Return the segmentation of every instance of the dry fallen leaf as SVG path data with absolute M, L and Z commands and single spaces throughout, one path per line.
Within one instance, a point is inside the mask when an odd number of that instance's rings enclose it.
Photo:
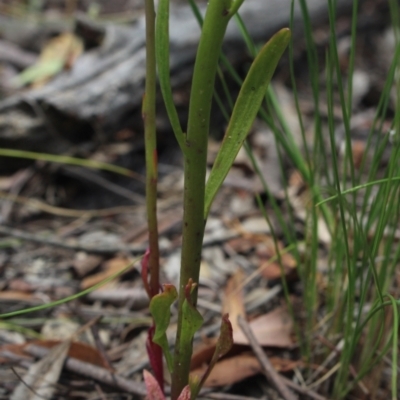
M 288 198 L 291 205 L 297 218 L 303 221 L 307 221 L 307 215 L 310 209 L 313 205 L 312 200 L 312 195 L 308 186 L 304 181 L 304 180 L 300 173 L 296 169 L 291 175 L 289 179 L 288 194 Z M 325 221 L 320 216 L 318 219 L 318 238 L 321 243 L 328 246 L 331 242 L 332 238 L 328 228 Z
M 242 353 L 232 357 L 219 361 L 212 370 L 204 385 L 206 387 L 213 387 L 231 385 L 252 376 L 262 372 L 262 368 L 258 360 L 254 355 L 246 353 Z M 269 357 L 270 360 L 274 368 L 279 372 L 286 372 L 291 371 L 302 363 L 295 360 L 291 360 L 278 357 Z M 194 369 L 191 373 L 191 376 L 195 376 L 200 379 L 206 368 L 205 366 Z
M 249 237 L 243 236 L 245 237 L 240 237 L 231 239 L 226 243 L 236 252 L 242 254 L 247 254 L 255 248 L 256 244 L 256 242 L 250 237 Z
M 271 238 L 267 237 L 257 245 L 256 252 L 257 256 L 261 263 L 260 267 L 258 269 L 261 275 L 269 280 L 280 279 L 282 275 L 282 269 L 278 261 L 277 256 L 276 247 L 274 242 Z M 278 241 L 278 247 L 280 251 L 280 258 L 285 276 L 289 276 L 296 271 L 297 262 L 293 256 L 289 253 L 285 253 L 283 250 L 283 245 Z
M 78 276 L 82 278 L 91 272 L 101 264 L 103 257 L 97 255 L 89 254 L 83 252 L 79 252 L 75 255 L 75 259 L 72 262 L 73 267 Z
M 269 280 L 276 280 L 281 278 L 282 276 L 282 271 L 281 267 L 279 263 L 267 261 L 261 264 L 258 269 L 263 277 Z M 293 270 L 289 269 L 284 266 L 284 272 L 285 276 L 288 276 Z
M 82 280 L 81 285 L 82 290 L 86 289 L 98 283 L 120 271 L 125 267 L 132 261 L 124 257 L 116 257 L 111 259 L 104 263 L 103 271 L 92 275 Z
M 83 52 L 83 44 L 81 39 L 72 33 L 66 32 L 50 40 L 43 49 L 37 63 L 26 69 L 20 74 L 17 77 L 17 84 L 22 85 L 32 84 L 36 88 L 44 85 L 51 78 L 65 69 L 70 69 L 76 60 Z
M 24 291 L 16 290 L 7 290 L 5 291 L 0 291 L 0 298 L 1 300 L 20 301 L 28 301 L 33 303 L 40 302 L 42 301 L 38 298 L 38 297 L 31 293 L 28 293 Z
M 58 381 L 71 343 L 69 340 L 63 342 L 52 348 L 52 350 L 43 358 L 31 366 L 28 371 L 19 384 L 18 384 L 10 398 L 12 400 L 39 400 L 48 399 L 52 397 L 56 388 L 56 384 Z
M 229 318 L 231 322 L 232 326 L 233 332 L 241 330 L 237 323 L 237 319 L 239 315 L 243 317 L 246 315 L 245 310 L 243 299 L 242 284 L 245 279 L 244 273 L 241 269 L 237 269 L 237 270 L 228 281 L 226 285 L 224 293 L 225 295 L 222 303 L 223 314 L 229 314 Z
M 108 364 L 99 351 L 95 348 L 85 343 L 79 342 L 72 342 L 69 347 L 68 352 L 68 356 L 103 368 L 108 368 Z M 23 350 L 30 345 L 34 345 L 52 349 L 64 342 L 62 342 L 55 340 L 35 340 L 21 344 L 7 344 L 0 347 L 0 353 L 12 353 L 21 357 L 26 357 L 27 353 Z M 0 364 L 6 364 L 8 361 L 6 357 L 0 359 Z
M 229 385 L 261 372 L 262 369 L 256 357 L 243 352 L 243 346 L 236 345 L 247 345 L 248 343 L 241 330 L 235 330 L 233 336 L 235 345 L 227 355 L 215 365 L 207 379 L 205 385 L 209 387 Z M 250 322 L 250 325 L 257 339 L 262 346 L 281 347 L 290 347 L 294 344 L 291 339 L 292 325 L 292 320 L 289 314 L 285 308 L 281 307 Z M 194 352 L 191 364 L 191 375 L 195 375 L 199 379 L 202 377 L 210 361 L 215 350 L 216 340 L 210 339 Z M 297 365 L 295 361 L 272 357 L 270 359 L 275 368 L 279 371 L 287 371 L 292 369 Z M 231 278 L 231 285 L 235 287 L 233 283 L 235 278 Z M 240 274 L 237 274 L 236 279 L 240 278 Z M 234 283 L 237 285 L 240 281 Z M 233 311 L 235 312 L 236 304 Z
M 196 370 L 205 365 L 209 363 L 215 351 L 216 343 L 218 338 L 214 338 L 206 340 L 208 341 L 197 346 L 193 354 L 191 361 L 191 370 Z
M 261 367 L 255 356 L 246 354 L 242 354 L 237 356 L 221 360 L 214 367 L 206 381 L 204 387 L 210 387 L 229 385 L 261 372 Z M 193 371 L 190 375 L 196 375 L 200 379 L 206 368 L 200 368 Z
M 258 342 L 261 346 L 280 347 L 290 347 L 294 344 L 291 338 L 292 328 L 292 319 L 286 309 L 282 307 L 279 307 L 269 313 L 263 315 L 249 322 L 249 324 Z M 235 344 L 248 344 L 248 341 L 241 330 L 234 332 L 233 336 Z

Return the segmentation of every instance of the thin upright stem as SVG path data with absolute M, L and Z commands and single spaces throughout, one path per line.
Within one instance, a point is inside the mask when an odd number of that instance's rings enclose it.
M 149 238 L 150 256 L 149 261 L 151 295 L 153 296 L 159 292 L 159 249 L 158 238 L 157 215 L 157 178 L 158 174 L 157 163 L 156 132 L 155 123 L 156 111 L 155 107 L 156 99 L 156 69 L 155 46 L 155 13 L 153 0 L 145 0 L 146 24 L 146 77 L 145 94 L 143 102 L 143 117 L 145 130 L 146 158 L 146 197 Z
M 197 283 L 199 278 L 202 244 L 205 224 L 204 213 L 205 181 L 206 171 L 207 149 L 210 115 L 214 85 L 220 51 L 227 24 L 231 16 L 229 9 L 231 5 L 231 0 L 211 0 L 208 5 L 195 63 L 190 100 L 188 126 L 185 144 L 185 166 L 183 236 L 179 293 L 179 310 L 177 335 L 175 346 L 174 365 L 171 394 L 172 400 L 176 400 L 183 389 L 188 383 L 192 346 L 182 340 L 183 305 L 185 298 L 185 287 L 190 279 Z M 193 304 L 196 304 L 197 296 L 197 289 L 192 292 Z
M 158 235 L 157 212 L 157 177 L 158 179 L 156 128 L 155 124 L 156 114 L 156 65 L 155 42 L 155 9 L 153 0 L 145 0 L 146 36 L 146 70 L 145 93 L 143 101 L 142 113 L 144 122 L 145 136 L 146 179 L 146 200 L 149 242 L 149 268 L 150 273 L 149 294 L 152 297 L 158 294 L 160 285 L 159 280 L 159 250 Z M 153 343 L 152 350 L 153 365 L 156 378 L 161 388 L 163 388 L 162 349 L 157 345 Z

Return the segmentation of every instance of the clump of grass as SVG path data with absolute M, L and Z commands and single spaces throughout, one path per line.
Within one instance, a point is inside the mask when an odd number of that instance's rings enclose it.
M 332 384 L 328 387 L 332 398 L 343 399 L 353 390 L 359 390 L 363 378 L 373 373 L 377 378 L 368 389 L 373 395 L 380 383 L 380 366 L 392 343 L 393 357 L 398 351 L 395 342 L 398 326 L 394 322 L 398 306 L 391 295 L 397 295 L 393 283 L 396 266 L 400 261 L 396 233 L 399 217 L 399 192 L 398 181 L 400 174 L 398 159 L 400 148 L 399 143 L 394 143 L 384 179 L 377 184 L 382 158 L 384 142 L 374 150 L 367 146 L 360 168 L 357 168 L 351 149 L 352 79 L 354 68 L 357 15 L 357 2 L 354 2 L 352 21 L 352 41 L 346 85 L 340 69 L 335 30 L 335 11 L 333 2 L 329 2 L 330 42 L 326 52 L 326 101 L 328 105 L 329 157 L 331 164 L 325 165 L 319 157 L 326 143 L 318 114 L 320 93 L 314 90 L 314 100 L 316 116 L 312 162 L 314 166 L 314 186 L 336 193 L 334 199 L 323 203 L 329 207 L 336 223 L 331 226 L 332 237 L 327 256 L 328 268 L 324 298 L 318 293 L 308 305 L 308 315 L 316 322 L 322 319 L 316 315 L 323 310 L 322 318 L 330 317 L 324 325 L 324 336 L 335 345 L 342 342 L 343 346 L 330 370 Z M 394 74 L 399 65 L 400 44 L 398 40 L 394 57 L 376 113 L 375 123 L 369 134 L 367 144 L 372 143 L 372 136 L 385 137 L 377 121 L 386 117 L 391 87 L 398 87 L 398 79 Z M 341 160 L 337 155 L 336 129 L 333 108 L 335 94 L 339 97 L 345 134 L 345 153 Z M 315 58 L 310 57 L 313 87 L 317 87 L 319 67 Z M 397 362 L 392 365 L 392 398 L 397 398 Z M 308 53 L 313 55 L 315 51 L 311 38 L 311 28 L 306 25 Z M 312 276 L 308 275 L 304 285 L 305 290 L 316 283 L 316 264 Z M 397 121 L 400 115 L 400 105 L 398 96 L 393 126 L 399 133 Z M 318 210 L 321 203 L 311 198 L 312 208 Z M 392 2 L 392 16 L 398 15 L 398 7 Z M 368 166 L 367 155 L 372 151 L 372 160 Z M 361 184 L 367 184 L 365 192 L 361 192 Z M 312 237 L 317 238 L 315 222 Z M 305 2 L 303 2 L 303 15 L 307 13 Z M 313 220 L 319 214 L 310 214 Z M 313 345 L 308 345 L 309 351 L 313 351 Z M 310 353 L 309 360 L 316 358 Z M 327 348 L 326 356 L 332 351 Z M 395 22 L 394 29 L 398 27 Z
M 306 364 L 322 364 L 327 370 L 325 374 L 303 370 L 306 383 L 319 387 L 324 383 L 323 393 L 330 398 L 343 399 L 364 389 L 374 397 L 382 379 L 382 365 L 387 354 L 391 351 L 391 390 L 393 399 L 397 398 L 398 308 L 400 304 L 398 292 L 393 284 L 400 259 L 400 248 L 398 244 L 398 230 L 400 203 L 399 189 L 400 171 L 399 159 L 400 143 L 400 90 L 399 67 L 400 63 L 399 8 L 395 1 L 389 1 L 396 42 L 395 52 L 377 108 L 373 125 L 366 140 L 366 147 L 361 164 L 355 161 L 351 150 L 352 90 L 357 35 L 358 1 L 353 3 L 349 65 L 344 78 L 339 62 L 335 29 L 335 13 L 334 2 L 328 1 L 330 40 L 326 50 L 325 69 L 326 90 L 322 92 L 320 83 L 322 66 L 318 59 L 306 1 L 299 1 L 305 23 L 304 35 L 306 40 L 308 69 L 314 106 L 313 138 L 307 140 L 294 76 L 293 43 L 290 44 L 290 62 L 293 91 L 303 143 L 301 149 L 296 143 L 273 91 L 270 87 L 266 97 L 268 112 L 260 109 L 260 115 L 274 133 L 279 154 L 288 160 L 301 175 L 308 192 L 303 238 L 300 242 L 288 227 L 296 225 L 294 215 L 285 216 L 270 193 L 249 146 L 245 146 L 256 171 L 260 176 L 274 213 L 280 223 L 286 245 L 291 246 L 298 263 L 298 271 L 303 287 L 304 320 L 297 319 L 300 347 Z M 397 94 L 391 131 L 393 135 L 390 156 L 386 169 L 382 171 L 384 151 L 388 144 L 389 135 L 383 132 L 382 121 L 388 114 L 388 106 L 391 92 Z M 333 113 L 334 97 L 339 99 L 345 135 L 345 153 L 340 158 L 337 151 L 337 124 Z M 320 227 L 325 225 L 330 235 L 330 243 L 322 253 L 319 248 Z M 238 15 L 237 20 L 250 52 L 254 55 L 256 48 Z M 320 259 L 328 266 L 323 275 L 323 287 L 317 281 L 321 275 L 318 266 Z M 320 111 L 320 102 L 325 102 L 328 106 L 326 118 Z M 257 201 L 268 223 L 269 215 L 261 201 Z M 283 275 L 283 280 L 288 305 L 292 307 Z M 240 85 L 240 78 L 228 67 L 228 71 Z M 314 339 L 317 335 L 325 337 L 325 345 Z M 290 204 L 290 197 L 285 183 L 286 202 Z M 229 98 L 229 91 L 223 93 Z M 285 177 L 283 162 L 281 168 Z
M 334 2 L 328 1 L 330 41 L 326 51 L 325 73 L 326 85 L 325 96 L 320 89 L 320 66 L 318 60 L 306 2 L 300 1 L 305 27 L 309 74 L 314 104 L 314 128 L 312 141 L 306 140 L 293 70 L 293 43 L 290 47 L 292 82 L 303 141 L 303 153 L 295 144 L 271 89 L 268 94 L 271 113 L 263 117 L 274 133 L 279 151 L 285 154 L 302 176 L 309 193 L 305 222 L 304 239 L 301 243 L 283 227 L 285 242 L 298 246 L 294 253 L 298 260 L 298 272 L 303 285 L 305 320 L 300 322 L 307 329 L 299 339 L 304 358 L 310 365 L 324 363 L 328 371 L 321 380 L 325 382 L 325 393 L 329 398 L 344 399 L 351 393 L 356 394 L 358 390 L 368 390 L 374 397 L 380 384 L 383 361 L 388 352 L 392 352 L 391 368 L 392 372 L 391 390 L 393 399 L 397 398 L 398 308 L 400 302 L 394 282 L 400 255 L 397 233 L 400 214 L 399 187 L 400 115 L 399 66 L 400 59 L 399 22 L 399 7 L 395 1 L 389 1 L 397 45 L 376 112 L 375 120 L 366 142 L 367 146 L 360 166 L 356 165 L 351 149 L 352 81 L 354 66 L 358 2 L 354 2 L 352 18 L 351 48 L 346 83 L 340 68 L 335 30 L 335 15 Z M 381 122 L 387 115 L 390 93 L 394 89 L 397 95 L 392 126 L 394 134 L 390 157 L 382 179 L 382 159 L 388 136 L 384 134 Z M 321 217 L 325 222 L 332 238 L 323 258 L 327 265 L 323 288 L 318 289 L 319 231 Z M 345 155 L 338 158 L 336 135 L 337 127 L 333 111 L 334 97 L 339 98 L 345 135 Z M 332 356 L 332 348 L 320 348 L 315 339 L 316 332 L 337 348 Z M 327 122 L 320 113 L 321 99 L 328 104 Z M 304 370 L 306 382 L 313 383 L 308 378 L 316 380 L 322 377 Z M 371 146 L 373 136 L 382 138 L 374 150 Z M 323 202 L 320 197 L 325 193 L 335 193 Z M 279 208 L 274 207 L 280 221 L 284 220 Z M 372 153 L 372 160 L 367 162 L 367 155 Z M 288 194 L 285 199 L 290 203 Z

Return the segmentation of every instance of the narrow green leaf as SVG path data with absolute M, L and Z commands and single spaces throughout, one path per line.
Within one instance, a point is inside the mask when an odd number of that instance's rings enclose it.
M 388 296 L 392 304 L 393 312 L 393 324 L 392 355 L 392 396 L 392 400 L 397 399 L 398 389 L 397 387 L 398 383 L 398 367 L 397 369 L 398 363 L 398 340 L 399 322 L 399 318 L 398 307 L 396 303 L 396 299 L 392 295 L 388 294 Z
M 77 158 L 68 156 L 34 152 L 21 150 L 0 148 L 0 156 L 9 157 L 37 160 L 41 160 L 49 162 L 64 164 L 77 165 L 87 168 L 104 170 L 119 174 L 137 179 L 143 181 L 143 177 L 134 171 L 115 165 L 94 160 Z
M 153 338 L 153 342 L 159 345 L 162 349 L 167 362 L 168 369 L 172 374 L 173 364 L 172 356 L 169 350 L 169 346 L 166 333 L 170 320 L 170 308 L 177 297 L 177 292 L 175 287 L 170 284 L 165 284 L 163 292 L 153 297 L 150 303 L 150 307 L 149 308 L 155 322 L 155 332 Z
M 233 163 L 250 129 L 257 114 L 269 84 L 278 62 L 289 42 L 291 33 L 289 29 L 285 28 L 274 35 L 262 49 L 255 59 L 242 86 L 238 97 L 225 135 L 210 175 L 206 185 L 205 206 L 205 218 L 207 218 L 212 202 L 218 190 L 221 186 Z
M 400 180 L 400 176 L 395 176 L 391 178 L 389 178 L 381 179 L 364 183 L 348 189 L 342 191 L 341 194 L 342 196 L 359 191 L 359 190 L 382 184 L 387 183 L 391 180 L 392 181 L 398 181 Z M 330 197 L 320 201 L 314 207 L 318 207 L 326 203 L 334 200 L 338 198 L 340 196 L 337 194 Z
M 184 139 L 184 134 L 181 127 L 178 115 L 173 100 L 170 78 L 170 65 L 169 58 L 170 54 L 169 37 L 169 0 L 160 0 L 158 5 L 156 23 L 156 56 L 159 79 L 160 86 L 164 101 L 171 125 L 182 152 L 185 152 Z
M 154 341 L 158 340 L 166 331 L 169 325 L 170 319 L 170 308 L 173 303 L 177 297 L 177 293 L 176 289 L 173 285 L 169 284 L 165 284 L 163 292 L 153 297 L 150 303 L 150 311 L 155 321 L 156 325 L 156 330 L 154 336 Z
M 14 311 L 2 314 L 0 314 L 0 319 L 3 319 L 34 312 L 57 306 L 77 299 L 98 289 L 102 286 L 110 282 L 116 278 L 129 270 L 141 257 L 138 257 L 126 266 L 112 275 L 98 283 L 80 292 L 70 296 L 48 303 L 41 305 L 19 310 Z

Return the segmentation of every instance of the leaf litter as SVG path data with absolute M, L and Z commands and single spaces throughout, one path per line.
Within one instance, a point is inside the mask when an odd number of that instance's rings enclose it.
M 13 392 L 10 398 L 12 400 L 19 400 L 23 399 L 30 400 L 37 400 L 45 398 L 51 398 L 54 394 L 56 390 L 56 385 L 59 379 L 70 345 L 70 341 L 64 341 L 58 345 L 54 346 L 48 354 L 30 367 L 26 375 L 22 376 L 20 382 Z
M 125 195 L 118 197 L 116 187 L 105 193 L 93 188 L 100 186 L 103 191 L 113 178 L 94 183 L 100 174 L 90 175 L 81 170 L 71 178 L 72 170 L 62 169 L 41 161 L 34 166 L 18 165 L 19 175 L 2 176 L 0 180 L 1 189 L 26 200 L 19 202 L 4 198 L 8 205 L 0 210 L 2 220 L 7 221 L 15 230 L 2 231 L 1 245 L 7 249 L 0 257 L 1 312 L 7 312 L 45 303 L 77 292 L 111 275 L 135 255 L 144 253 L 147 235 L 143 208 L 139 201 L 135 204 Z M 298 374 L 303 364 L 297 353 L 290 313 L 282 304 L 281 267 L 278 263 L 270 228 L 255 206 L 254 194 L 263 194 L 262 185 L 243 152 L 239 152 L 233 168 L 216 200 L 207 226 L 203 264 L 199 289 L 202 301 L 198 304 L 206 322 L 195 338 L 192 373 L 201 377 L 214 353 L 222 314 L 229 313 L 233 329 L 234 346 L 216 364 L 206 381 L 206 386 L 216 388 L 234 385 L 253 376 L 260 376 L 261 368 L 237 324 L 237 316 L 246 317 L 257 339 L 276 370 L 292 376 Z M 129 386 L 127 382 L 142 383 L 142 370 L 149 368 L 145 353 L 143 335 L 150 323 L 146 294 L 140 284 L 140 267 L 130 270 L 106 287 L 68 304 L 5 321 L 10 324 L 0 328 L 12 333 L 18 327 L 18 336 L 1 336 L 0 361 L 3 366 L 17 365 L 19 374 L 12 384 L 0 383 L 1 390 L 12 398 L 32 399 L 39 394 L 49 397 L 73 391 L 75 383 L 66 374 L 63 381 L 59 380 L 66 357 L 87 363 L 83 368 L 98 367 L 97 373 L 110 373 L 99 349 L 103 347 L 111 360 L 116 384 L 111 380 L 98 381 L 105 396 L 113 391 L 137 393 L 144 388 Z M 174 150 L 173 145 L 166 140 L 163 145 L 167 148 L 160 188 L 160 213 L 162 240 L 163 283 L 170 283 L 176 275 L 173 269 L 179 259 L 182 180 L 180 159 L 171 159 Z M 310 192 L 295 170 L 281 171 L 276 168 L 277 152 L 271 131 L 261 123 L 256 123 L 250 139 L 258 160 L 276 199 L 283 203 L 283 181 L 287 178 L 290 205 L 282 203 L 281 208 L 290 207 L 297 217 L 296 234 L 304 232 L 306 210 Z M 80 143 L 76 147 L 77 155 L 126 164 L 129 157 L 136 158 L 137 164 L 127 166 L 136 171 L 140 163 L 140 128 L 130 126 L 110 134 L 105 140 L 113 142 L 112 146 L 102 145 L 89 149 Z M 78 327 L 99 316 L 98 328 L 108 331 L 108 339 L 102 338 L 100 343 L 87 339 L 87 343 L 74 342 L 68 347 L 59 335 L 51 342 L 47 340 L 30 341 L 29 329 L 39 335 L 48 322 L 70 319 Z M 298 288 L 297 263 L 282 241 L 277 241 L 284 273 L 290 285 L 291 295 L 301 302 Z M 363 87 L 355 90 L 359 102 L 373 102 L 379 87 L 380 76 L 373 76 L 359 67 L 357 72 Z M 278 81 L 275 88 L 297 141 L 301 140 L 289 89 Z M 299 104 L 307 126 L 311 126 L 313 109 L 305 92 Z M 27 351 L 28 344 L 51 348 L 41 360 L 35 363 Z M 98 393 L 91 379 L 75 368 L 75 379 L 86 386 L 88 396 Z M 319 231 L 319 243 L 322 248 L 330 244 L 329 234 L 321 221 Z M 143 197 L 143 189 L 129 181 L 120 181 L 120 186 Z M 64 57 L 55 74 L 67 74 L 74 61 Z M 368 114 L 360 114 L 360 121 L 355 129 L 362 133 L 371 120 Z M 354 149 L 357 161 L 365 149 L 361 133 Z M 184 86 L 177 90 L 177 97 L 187 98 L 187 91 Z M 96 212 L 105 205 L 114 210 L 107 213 Z M 52 207 L 39 207 L 35 198 Z M 279 236 L 279 225 L 272 219 L 273 227 Z M 171 322 L 176 323 L 176 311 L 172 309 Z M 41 85 L 40 78 L 31 78 L 30 82 Z M 67 212 L 76 208 L 82 211 L 73 215 Z M 382 36 L 382 50 L 389 40 Z M 22 338 L 26 344 L 13 345 Z M 210 166 L 215 161 L 210 151 Z M 326 106 L 321 99 L 321 113 Z M 38 372 L 42 379 L 33 379 Z M 340 56 L 346 62 L 346 52 Z M 323 34 L 316 32 L 316 40 Z M 339 118 L 341 110 L 334 110 Z M 34 242 L 39 236 L 43 241 Z

